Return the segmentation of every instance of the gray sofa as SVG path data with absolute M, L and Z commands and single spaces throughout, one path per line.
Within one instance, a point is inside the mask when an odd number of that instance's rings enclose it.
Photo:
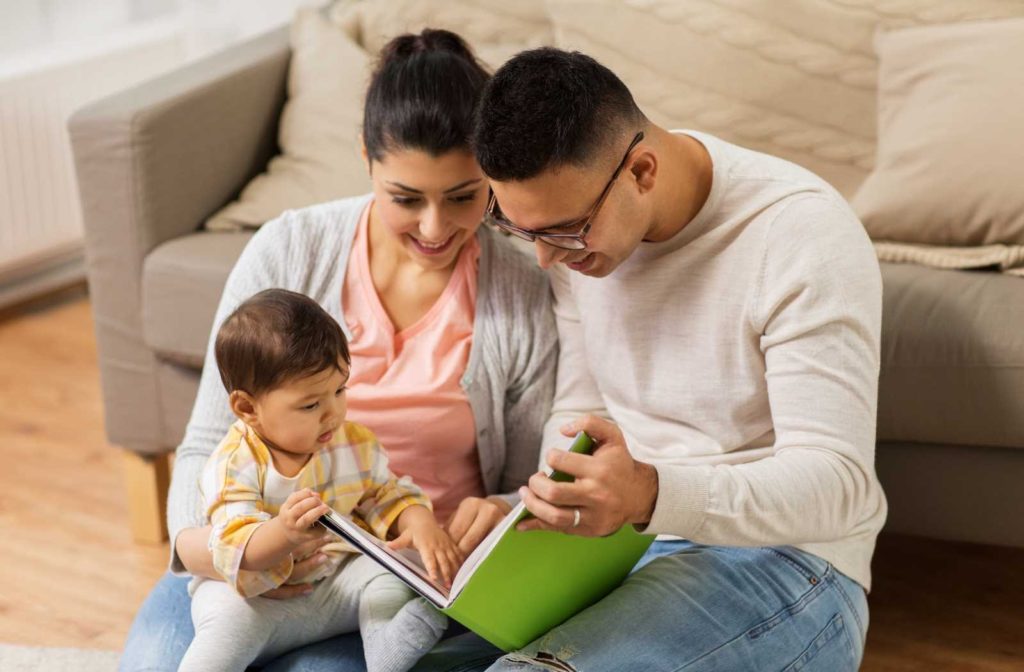
M 167 456 L 181 439 L 194 397 L 208 335 L 222 285 L 250 234 L 200 231 L 201 222 L 234 197 L 276 151 L 276 128 L 285 97 L 289 52 L 287 33 L 280 30 L 91 105 L 73 115 L 69 123 L 84 214 L 89 281 L 97 333 L 108 437 L 125 451 L 136 539 L 159 541 L 164 535 L 162 506 L 166 491 Z M 890 503 L 889 530 L 942 538 L 1024 546 L 1024 351 L 1024 280 L 995 274 L 934 270 L 915 266 L 882 264 L 885 294 L 877 460 L 878 470 Z

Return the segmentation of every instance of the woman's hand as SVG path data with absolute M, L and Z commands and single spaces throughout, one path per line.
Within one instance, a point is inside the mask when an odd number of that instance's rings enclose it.
M 476 547 L 500 522 L 512 508 L 508 503 L 499 498 L 491 498 L 467 497 L 461 501 L 456 511 L 449 521 L 446 527 L 448 533 L 464 555 L 471 553 Z
M 273 599 L 287 599 L 311 593 L 315 587 L 311 584 L 301 583 L 304 578 L 322 565 L 329 558 L 319 550 L 326 544 L 337 540 L 332 534 L 328 533 L 320 537 L 308 541 L 296 547 L 292 554 L 295 561 L 289 581 L 301 582 L 294 585 L 288 584 L 261 594 L 261 596 Z
M 201 528 L 187 528 L 181 531 L 177 537 L 175 546 L 180 559 L 189 573 L 206 579 L 224 581 L 214 568 L 211 555 L 208 549 L 208 541 L 213 527 L 208 525 Z M 324 545 L 337 540 L 330 534 L 326 534 L 299 545 L 292 554 L 296 559 L 291 577 L 299 581 L 328 560 L 327 556 L 319 551 Z M 307 594 L 315 587 L 311 585 L 285 585 L 260 595 L 273 599 L 286 599 Z

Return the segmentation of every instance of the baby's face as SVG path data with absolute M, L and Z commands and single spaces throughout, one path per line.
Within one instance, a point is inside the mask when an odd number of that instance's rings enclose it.
M 258 419 L 257 431 L 274 448 L 296 454 L 311 454 L 322 448 L 331 445 L 333 436 L 345 419 L 347 407 L 345 386 L 350 372 L 344 361 L 339 361 L 340 370 L 333 368 L 302 378 L 290 381 L 262 395 L 256 402 L 256 412 Z

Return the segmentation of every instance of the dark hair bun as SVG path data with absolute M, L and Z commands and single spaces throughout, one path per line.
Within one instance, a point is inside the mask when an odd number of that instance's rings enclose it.
M 394 38 L 383 47 L 368 88 L 364 109 L 363 138 L 370 159 L 379 161 L 387 152 L 401 149 L 417 149 L 438 157 L 454 149 L 469 150 L 475 109 L 490 75 L 479 62 L 468 45 L 459 35 L 447 30 L 426 29 L 418 34 L 405 34 Z
M 427 28 L 418 34 L 405 34 L 395 37 L 383 47 L 379 56 L 379 68 L 390 61 L 408 58 L 416 54 L 427 52 L 448 52 L 476 64 L 475 56 L 465 40 L 458 35 L 448 30 Z

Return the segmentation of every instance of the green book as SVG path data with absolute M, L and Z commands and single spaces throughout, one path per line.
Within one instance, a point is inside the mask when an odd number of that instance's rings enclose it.
M 586 537 L 546 531 L 517 532 L 515 525 L 530 514 L 521 504 L 514 508 L 468 557 L 454 579 L 450 590 L 430 580 L 416 550 L 394 551 L 347 517 L 332 512 L 321 518 L 321 523 L 386 568 L 442 611 L 503 650 L 510 651 L 520 648 L 599 600 L 619 585 L 655 538 L 637 533 L 630 524 L 605 537 Z M 580 432 L 570 450 L 589 453 L 593 445 L 589 436 Z M 550 475 L 555 480 L 572 480 L 568 476 L 556 472 Z

